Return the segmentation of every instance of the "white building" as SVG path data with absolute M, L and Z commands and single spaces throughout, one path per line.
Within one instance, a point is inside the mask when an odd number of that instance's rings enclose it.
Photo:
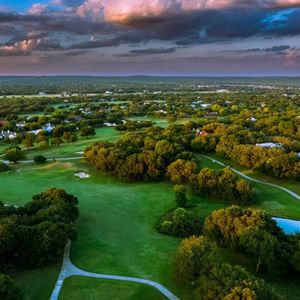
M 266 148 L 283 148 L 281 144 L 279 143 L 267 142 L 269 143 L 257 143 L 256 145 L 257 147 Z

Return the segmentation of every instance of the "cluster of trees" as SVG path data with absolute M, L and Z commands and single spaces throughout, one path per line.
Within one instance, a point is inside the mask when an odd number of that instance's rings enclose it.
M 33 196 L 32 201 L 21 207 L 6 206 L 1 202 L 0 207 L 0 265 L 3 266 L 10 264 L 28 267 L 42 266 L 58 259 L 61 254 L 68 239 L 75 240 L 76 234 L 74 224 L 79 215 L 77 198 L 60 189 L 52 188 L 47 191 L 37 195 Z
M 250 184 L 246 181 L 237 176 L 233 171 L 228 168 L 219 171 L 215 171 L 207 168 L 203 168 L 199 173 L 192 176 L 191 178 L 191 182 L 194 192 L 206 196 L 221 199 L 227 201 L 244 205 L 252 201 L 254 197 L 254 191 Z
M 293 152 L 285 153 L 282 149 L 276 148 L 263 148 L 258 146 L 254 146 L 237 144 L 238 145 L 234 145 L 229 155 L 230 158 L 238 162 L 242 166 L 258 169 L 267 174 L 271 176 L 276 178 L 289 179 L 300 179 L 300 159 L 297 154 L 298 153 Z M 222 151 L 219 146 L 218 151 Z
M 5 270 L 11 266 L 19 268 L 30 268 L 43 266 L 55 261 L 61 257 L 66 244 L 69 239 L 74 240 L 76 235 L 74 224 L 79 215 L 77 198 L 60 189 L 52 188 L 45 192 L 33 196 L 32 201 L 21 207 L 8 206 L 0 202 L 0 269 Z M 12 283 L 9 277 L 0 273 L 0 298 L 10 300 L 19 300 L 23 299 L 21 294 Z
M 194 299 L 221 300 L 248 299 L 247 300 L 280 300 L 284 299 L 279 295 L 262 280 L 257 278 L 249 273 L 239 266 L 233 266 L 227 263 L 223 263 L 216 245 L 207 238 L 203 236 L 192 236 L 183 240 L 180 245 L 174 260 L 174 276 L 177 281 L 193 289 L 194 291 Z
M 271 216 L 264 211 L 251 208 L 244 209 L 237 206 L 232 206 L 228 208 L 215 211 L 206 219 L 203 230 L 205 235 L 219 244 L 223 246 L 228 247 L 247 254 L 255 259 L 257 272 L 264 272 L 281 273 L 293 270 L 294 271 L 300 272 L 300 235 L 285 235 L 272 219 Z
M 103 142 L 98 142 L 88 147 L 85 151 L 85 158 L 98 169 L 118 176 L 121 179 L 127 181 L 150 180 L 157 180 L 163 178 L 167 173 L 169 165 L 178 159 L 185 159 L 189 160 L 194 159 L 193 155 L 189 152 L 183 150 L 185 144 L 189 144 L 190 138 L 184 135 L 186 128 L 174 126 L 165 130 L 155 127 L 147 129 L 145 133 L 126 133 L 123 138 L 114 144 Z M 195 166 L 197 165 L 194 161 L 191 165 Z

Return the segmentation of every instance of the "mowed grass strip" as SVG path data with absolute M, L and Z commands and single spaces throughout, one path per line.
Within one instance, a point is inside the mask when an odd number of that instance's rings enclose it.
M 92 278 L 77 276 L 76 276 L 66 279 L 63 285 L 59 300 L 108 300 L 106 299 L 115 300 L 155 300 L 165 300 L 166 298 L 158 291 L 154 288 L 146 285 L 135 283 Z

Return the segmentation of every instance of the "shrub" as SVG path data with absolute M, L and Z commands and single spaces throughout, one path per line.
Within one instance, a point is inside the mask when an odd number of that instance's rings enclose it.
M 42 164 L 46 162 L 47 160 L 47 158 L 41 155 L 36 156 L 34 158 L 34 162 L 40 164 Z

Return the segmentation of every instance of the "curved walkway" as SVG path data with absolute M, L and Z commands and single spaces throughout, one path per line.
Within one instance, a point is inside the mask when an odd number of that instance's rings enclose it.
M 241 172 L 215 159 L 205 155 L 201 155 L 204 157 L 212 161 L 213 162 L 218 164 L 224 167 L 228 167 L 233 171 L 242 177 L 250 181 L 267 185 L 280 189 L 291 195 L 293 197 L 299 200 L 300 200 L 300 196 L 296 193 L 292 191 L 287 188 L 274 184 L 266 182 L 261 180 L 255 179 L 249 176 L 248 176 Z
M 51 300 L 58 300 L 59 296 L 63 283 L 65 279 L 74 276 L 81 276 L 113 280 L 134 282 L 148 285 L 153 287 L 160 291 L 167 299 L 172 300 L 180 300 L 175 295 L 162 285 L 156 282 L 150 280 L 133 277 L 120 276 L 103 274 L 94 273 L 85 271 L 77 267 L 71 262 L 69 252 L 70 254 L 70 248 L 71 242 L 69 241 L 65 248 L 62 267 L 58 278 L 50 299 Z

